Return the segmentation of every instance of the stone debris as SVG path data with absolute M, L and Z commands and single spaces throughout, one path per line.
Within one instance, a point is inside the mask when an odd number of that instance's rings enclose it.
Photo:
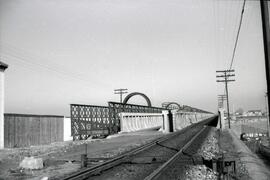
M 240 179 L 248 179 L 249 175 L 249 174 L 245 165 L 239 160 L 238 161 L 237 165 L 236 163 L 237 174 L 237 178 Z
M 217 180 L 218 178 L 218 173 L 213 171 L 213 170 L 209 168 L 204 165 L 199 165 L 193 166 L 189 165 L 191 166 L 186 166 L 185 180 Z
M 213 159 L 218 157 L 219 153 L 219 149 L 218 142 L 217 138 L 213 136 L 209 136 L 211 137 L 208 137 L 202 146 L 198 151 L 197 154 L 203 157 L 204 159 L 209 160 Z
M 135 166 L 126 166 L 123 170 L 115 174 L 115 177 L 118 179 L 130 179 L 130 177 L 132 177 L 136 176 L 137 167 Z
M 21 168 L 34 170 L 32 169 L 42 169 L 43 167 L 43 162 L 42 158 L 26 157 L 25 157 L 22 162 L 21 162 L 19 166 Z
M 55 142 L 47 145 L 37 146 L 33 146 L 21 148 L 8 148 L 5 150 L 9 152 L 7 153 L 7 157 L 4 158 L 12 159 L 16 159 L 20 161 L 25 157 L 31 157 L 31 156 L 43 158 L 49 156 L 50 156 L 53 154 L 59 153 L 60 154 L 64 154 L 73 149 L 78 147 L 78 146 L 92 143 L 98 141 L 105 141 L 102 139 L 89 139 L 87 140 L 76 141 L 60 142 Z
M 28 170 L 24 169 L 17 167 L 19 168 L 12 169 L 14 168 L 10 168 L 8 171 L 9 175 L 10 174 L 14 177 L 21 177 L 21 179 L 24 179 L 22 177 L 26 177 L 27 176 L 27 172 L 25 171 L 31 171 L 33 170 Z

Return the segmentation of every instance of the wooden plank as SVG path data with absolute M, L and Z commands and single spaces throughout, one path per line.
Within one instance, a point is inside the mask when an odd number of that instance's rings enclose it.
M 25 117 L 21 117 L 21 123 L 22 127 L 21 128 L 20 135 L 22 138 L 22 142 L 24 147 L 27 147 L 31 145 L 28 139 L 26 138 L 28 138 L 27 133 L 30 133 L 29 130 L 30 123 L 29 123 L 27 118 Z
M 56 134 L 55 128 L 56 124 L 55 123 L 55 119 L 53 118 L 51 118 L 49 119 L 50 123 L 50 143 L 55 142 L 55 132 Z
M 24 144 L 25 146 L 38 145 L 39 145 L 39 117 L 34 116 L 32 117 L 20 117 L 24 119 L 25 124 L 26 128 L 25 127 L 26 131 L 26 136 L 24 137 L 28 138 L 23 140 L 25 141 Z
M 47 126 L 46 128 L 46 121 L 45 123 L 41 117 L 40 120 L 40 143 L 43 144 L 47 144 L 46 140 L 46 136 L 45 135 L 46 130 Z
M 59 127 L 60 135 L 59 141 L 64 141 L 64 117 L 60 118 L 59 117 L 60 125 Z
M 18 147 L 27 147 L 31 145 L 29 139 L 28 140 L 28 136 L 29 138 L 28 133 L 31 133 L 29 129 L 31 128 L 29 128 L 31 124 L 30 123 L 28 120 L 28 118 L 24 117 L 19 117 L 21 118 L 20 122 L 21 126 L 20 129 L 21 127 L 20 136 L 22 137 L 22 141 L 23 145 Z
M 40 117 L 40 144 L 49 144 L 50 142 L 50 120 L 47 119 L 49 118 L 46 118 Z
M 16 127 L 20 127 L 17 125 L 21 122 L 18 121 L 20 120 L 19 117 L 14 117 L 14 122 L 12 126 L 13 126 L 12 130 L 13 128 L 13 133 L 11 132 L 11 136 L 13 134 L 14 144 L 13 147 L 20 147 L 18 146 L 20 142 L 19 143 L 20 139 L 18 139 L 18 134 L 21 132 L 17 132 L 20 130 Z
M 57 123 L 58 119 L 57 118 L 53 118 L 54 124 L 54 130 L 53 128 L 54 132 L 54 136 L 53 134 L 54 140 L 53 142 L 57 142 L 58 138 L 57 140 L 58 134 L 58 130 L 57 132 L 58 128 L 57 126 L 58 124 Z
M 32 121 L 31 117 L 26 117 L 20 116 L 25 119 L 25 132 L 24 134 L 26 147 L 27 146 L 33 145 L 31 144 L 32 142 L 32 136 L 31 127 Z
M 8 116 L 4 116 L 4 148 L 9 148 L 9 143 L 8 145 L 9 139 L 9 117 Z
M 36 140 L 37 144 L 40 145 L 41 145 L 40 138 L 40 116 L 37 120 L 37 123 L 35 127 L 36 127 L 36 130 L 35 131 L 37 135 Z
M 49 119 L 47 119 L 47 120 L 49 124 L 48 133 L 49 143 L 52 143 L 52 130 L 51 129 L 53 125 L 52 124 L 51 118 Z M 45 118 L 45 120 L 46 120 L 46 119 Z
M 9 128 L 9 133 L 10 147 L 13 148 L 15 144 L 15 117 L 11 117 L 9 121 L 10 125 L 9 123 L 10 127 Z
M 54 133 L 54 142 L 57 142 L 58 140 L 58 118 L 54 118 L 54 122 L 55 126 L 54 131 L 55 135 Z
M 53 142 L 57 142 L 58 140 L 58 118 L 56 118 L 54 119 L 55 127 L 55 135 L 54 138 L 55 136 L 55 141 Z
M 40 129 L 39 131 L 40 125 L 40 117 L 33 117 L 32 120 L 33 123 L 31 125 L 32 138 L 32 142 L 31 145 L 40 145 Z
M 14 134 L 15 138 L 14 140 L 15 140 L 14 144 L 16 144 L 13 146 L 18 147 L 26 147 L 27 145 L 26 139 L 24 137 L 25 132 L 23 131 L 25 126 L 24 121 L 25 119 L 22 117 L 14 117 L 15 125 L 15 130 Z
M 8 115 L 10 116 L 5 115 L 4 118 L 5 123 L 4 127 L 5 125 L 4 133 L 5 137 L 4 135 L 4 141 L 5 145 L 3 145 L 7 148 L 12 148 L 14 145 L 14 137 L 13 139 L 14 132 L 13 128 L 14 122 L 14 116 Z
M 64 123 L 63 125 L 64 118 L 56 118 L 57 122 L 57 140 L 55 141 L 60 142 L 62 142 L 64 138 Z
M 56 142 L 59 142 L 60 140 L 60 128 L 59 130 L 60 124 L 60 119 L 58 118 L 54 119 L 56 120 Z

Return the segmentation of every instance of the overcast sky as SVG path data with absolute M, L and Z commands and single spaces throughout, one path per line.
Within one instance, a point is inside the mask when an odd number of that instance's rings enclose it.
M 0 60 L 10 65 L 6 71 L 5 88 L 5 112 L 16 113 L 51 114 L 69 115 L 69 104 L 76 103 L 106 105 L 107 101 L 119 101 L 119 96 L 113 94 L 113 90 L 117 88 L 128 88 L 129 92 L 142 92 L 149 96 L 154 106 L 160 106 L 162 102 L 173 101 L 215 112 L 217 108 L 217 95 L 224 93 L 224 84 L 216 82 L 216 70 L 223 70 L 229 68 L 241 12 L 242 0 L 143 0 L 6 0 L 0 0 Z M 241 107 L 245 110 L 254 109 L 265 109 L 264 93 L 266 92 L 266 85 L 260 11 L 259 1 L 247 1 L 234 64 L 236 81 L 229 85 L 231 105 L 234 109 Z M 137 103 L 146 104 L 141 97 L 133 97 L 129 103 Z

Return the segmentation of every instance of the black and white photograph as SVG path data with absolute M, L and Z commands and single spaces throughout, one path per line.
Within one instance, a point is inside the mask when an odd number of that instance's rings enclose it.
M 269 108 L 270 74 L 270 0 L 0 0 L 0 180 L 270 180 L 270 131 Z

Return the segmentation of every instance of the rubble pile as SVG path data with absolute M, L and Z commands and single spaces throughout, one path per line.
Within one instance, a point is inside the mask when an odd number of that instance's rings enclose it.
M 186 170 L 184 176 L 186 177 L 183 179 L 188 180 L 214 180 L 218 179 L 218 173 L 209 168 L 205 165 L 198 165 L 192 166 L 194 165 L 189 165 L 185 167 Z M 206 160 L 218 159 L 220 150 L 218 145 L 218 141 L 216 137 L 215 138 L 215 133 L 211 133 L 203 143 L 199 150 L 197 151 L 196 156 L 199 156 Z
M 208 137 L 202 146 L 198 151 L 197 154 L 203 157 L 204 159 L 209 160 L 213 159 L 218 157 L 219 151 L 218 141 L 216 137 L 212 136 Z
M 246 168 L 245 164 L 243 164 L 240 160 L 239 158 L 236 165 L 237 173 L 237 178 L 240 179 L 249 179 L 249 174 Z
M 185 180 L 217 180 L 218 178 L 218 174 L 211 169 L 207 167 L 204 165 L 197 165 L 195 166 L 186 166 Z
M 26 157 L 25 157 L 22 162 L 21 162 L 19 166 L 24 169 L 42 169 L 43 167 L 43 162 L 42 158 Z

